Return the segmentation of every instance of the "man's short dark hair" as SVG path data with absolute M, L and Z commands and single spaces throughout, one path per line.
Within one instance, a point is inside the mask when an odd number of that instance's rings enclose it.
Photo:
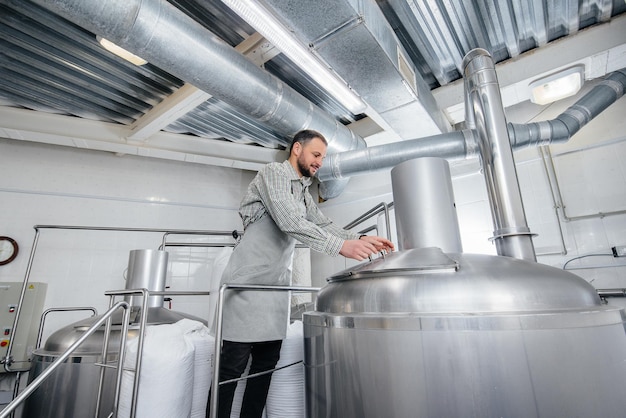
M 312 140 L 312 139 L 317 138 L 321 139 L 326 146 L 328 143 L 324 136 L 320 132 L 313 130 L 301 130 L 295 134 L 289 150 L 290 154 L 295 143 L 301 143 L 304 147 L 304 145 Z

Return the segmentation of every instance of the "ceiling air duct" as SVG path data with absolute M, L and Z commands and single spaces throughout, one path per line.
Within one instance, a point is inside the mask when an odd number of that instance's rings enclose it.
M 325 163 L 318 173 L 318 177 L 323 181 L 342 178 L 394 167 L 402 162 L 421 157 L 438 157 L 453 160 L 472 158 L 478 156 L 479 148 L 476 129 L 464 129 L 464 130 L 435 135 L 424 138 L 419 138 L 357 150 L 328 155 Z M 566 142 L 596 116 L 623 96 L 626 91 L 626 67 L 609 74 L 573 105 L 556 118 L 552 120 L 521 124 L 508 123 L 507 128 L 511 145 L 514 150 L 527 147 Z
M 436 103 L 428 86 L 417 71 L 388 21 L 375 0 L 326 0 L 302 1 L 295 3 L 291 0 L 264 0 L 264 2 L 301 41 L 308 45 L 312 52 L 320 57 L 368 103 L 402 139 L 407 139 L 449 132 L 452 128 Z
M 322 133 L 328 141 L 328 154 L 366 147 L 365 141 L 327 113 L 314 105 L 296 91 L 256 65 L 223 41 L 165 0 L 33 0 L 43 7 L 147 60 L 152 64 L 193 85 L 258 120 L 285 136 L 292 136 L 301 129 L 313 129 Z M 321 192 L 324 198 L 331 198 L 340 193 L 347 180 L 325 184 Z

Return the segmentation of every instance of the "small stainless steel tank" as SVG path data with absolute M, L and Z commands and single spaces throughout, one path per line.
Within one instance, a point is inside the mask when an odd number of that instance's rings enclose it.
M 24 402 L 23 418 L 50 418 L 95 417 L 100 374 L 100 368 L 97 364 L 102 363 L 102 351 L 104 336 L 104 326 L 93 334 Z M 129 256 L 129 268 L 126 289 L 138 289 L 145 288 L 151 291 L 164 291 L 167 268 L 167 252 L 155 250 L 132 250 Z M 29 374 L 29 382 L 36 378 L 82 336 L 100 317 L 92 317 L 59 329 L 48 338 L 44 346 L 33 352 L 31 368 Z M 185 318 L 201 320 L 195 317 L 163 308 L 163 296 L 149 296 L 148 301 L 147 325 L 171 324 Z M 106 369 L 99 417 L 108 417 L 113 407 L 116 369 Z M 109 346 L 108 363 L 117 360 L 122 316 L 121 312 L 113 317 Z M 136 338 L 141 315 L 141 297 L 125 297 L 131 305 L 131 314 L 128 338 Z
M 399 251 L 332 276 L 318 295 L 316 311 L 303 314 L 305 346 L 306 407 L 307 417 L 525 417 L 622 417 L 626 408 L 626 339 L 624 310 L 602 304 L 593 287 L 577 276 L 552 267 L 509 257 L 454 253 L 445 254 L 438 247 Z

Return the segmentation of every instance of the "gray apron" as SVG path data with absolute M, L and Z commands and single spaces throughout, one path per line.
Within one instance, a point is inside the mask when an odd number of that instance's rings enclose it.
M 296 240 L 280 230 L 270 216 L 266 215 L 248 226 L 241 240 L 235 248 L 223 273 L 221 283 L 271 285 L 289 285 L 291 277 L 290 267 Z M 290 305 L 289 292 L 241 290 L 226 290 L 223 311 L 223 340 L 245 342 L 266 341 L 284 339 L 289 319 L 289 311 Z

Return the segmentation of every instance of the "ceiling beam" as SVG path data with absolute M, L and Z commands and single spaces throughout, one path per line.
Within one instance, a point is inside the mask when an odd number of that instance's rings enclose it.
M 152 136 L 148 144 L 140 143 L 130 143 L 126 139 L 131 133 L 131 129 L 127 126 L 29 110 L 0 106 L 0 137 L 79 148 L 109 152 L 121 155 L 127 154 L 249 170 L 256 171 L 269 162 L 284 160 L 286 152 L 268 148 L 238 144 L 227 141 L 202 138 L 194 136 L 160 132 Z

